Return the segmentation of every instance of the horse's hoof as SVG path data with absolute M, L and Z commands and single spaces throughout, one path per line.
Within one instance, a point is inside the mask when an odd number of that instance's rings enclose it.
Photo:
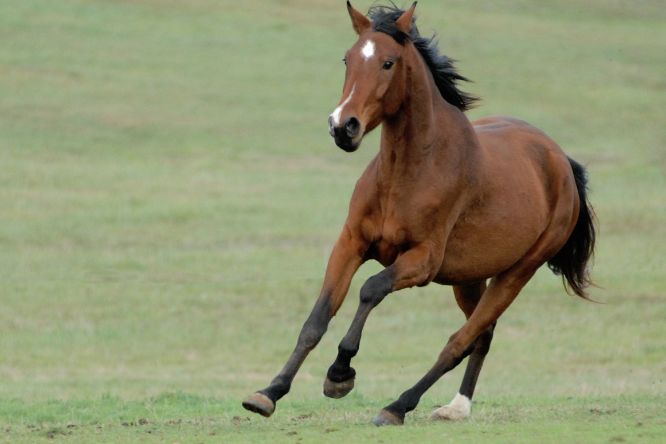
M 459 421 L 467 418 L 471 412 L 471 400 L 466 396 L 457 394 L 450 403 L 435 410 L 431 415 L 431 419 L 436 420 Z
M 372 423 L 377 426 L 394 425 L 403 425 L 404 420 L 395 414 L 383 408 L 378 415 L 372 420 Z
M 244 408 L 248 410 L 259 414 L 265 417 L 270 417 L 275 409 L 275 403 L 262 393 L 256 392 L 251 395 L 244 400 L 242 404 Z
M 469 415 L 469 411 L 465 411 L 455 406 L 446 405 L 439 408 L 433 411 L 431 416 L 431 420 L 458 421 L 466 419 Z
M 336 382 L 332 381 L 327 377 L 325 380 L 323 387 L 323 391 L 324 395 L 330 398 L 338 399 L 343 397 L 347 395 L 354 387 L 354 379 L 353 377 L 345 381 L 340 382 Z

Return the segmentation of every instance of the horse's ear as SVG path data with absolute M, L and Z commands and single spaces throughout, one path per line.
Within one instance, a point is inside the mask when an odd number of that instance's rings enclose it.
M 347 7 L 352 23 L 354 29 L 359 35 L 371 27 L 371 23 L 369 19 L 351 5 L 350 1 L 347 1 Z
M 396 27 L 404 33 L 409 35 L 411 31 L 414 13 L 417 2 L 415 1 L 412 5 L 409 10 L 405 11 L 396 21 Z

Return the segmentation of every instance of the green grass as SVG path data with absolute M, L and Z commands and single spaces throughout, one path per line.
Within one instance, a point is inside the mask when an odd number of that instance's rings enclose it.
M 270 437 L 271 442 L 338 442 L 346 437 L 356 442 L 433 442 L 438 439 L 467 443 L 486 441 L 521 443 L 546 442 L 635 442 L 639 440 L 657 442 L 663 439 L 664 420 L 660 410 L 663 406 L 662 399 L 652 396 L 638 398 L 634 397 L 576 399 L 572 397 L 551 399 L 527 398 L 520 401 L 503 397 L 488 401 L 480 401 L 475 407 L 474 417 L 464 423 L 434 423 L 422 412 L 417 412 L 409 423 L 403 427 L 377 429 L 367 423 L 378 403 L 353 394 L 345 406 L 333 401 L 312 400 L 295 403 L 285 402 L 280 420 L 258 421 L 243 414 L 234 416 L 235 402 L 180 394 L 167 394 L 145 401 L 128 402 L 107 396 L 93 400 L 45 403 L 36 408 L 13 402 L 1 406 L 0 411 L 20 421 L 28 415 L 32 422 L 19 422 L 9 426 L 5 433 L 26 436 L 33 442 L 46 441 L 56 438 L 74 442 L 138 441 L 145 442 L 221 442 L 238 443 L 257 442 Z
M 0 272 L 0 442 L 68 441 L 75 442 L 252 442 L 269 439 L 276 442 L 424 442 L 447 439 L 458 442 L 662 442 L 666 433 L 663 411 L 666 400 L 666 173 L 664 10 L 662 1 L 571 1 L 419 2 L 421 32 L 438 31 L 443 51 L 459 60 L 460 71 L 475 81 L 467 87 L 484 99 L 469 117 L 500 113 L 524 118 L 548 132 L 570 155 L 588 165 L 600 230 L 592 296 L 605 304 L 591 304 L 564 294 L 560 282 L 547 271 L 540 271 L 501 320 L 479 384 L 472 419 L 462 424 L 431 423 L 427 418 L 434 405 L 445 404 L 458 388 L 462 369 L 456 369 L 428 392 L 404 428 L 374 429 L 369 418 L 422 375 L 463 320 L 448 288 L 435 286 L 395 293 L 371 315 L 356 363 L 358 388 L 343 401 L 322 398 L 322 379 L 355 309 L 359 287 L 379 266 L 365 265 L 352 284 L 348 301 L 271 419 L 251 416 L 239 406 L 243 396 L 265 385 L 284 362 L 319 290 L 327 254 L 339 231 L 354 182 L 378 148 L 375 134 L 352 156 L 336 148 L 327 134 L 326 118 L 338 100 L 343 79 L 342 54 L 355 39 L 342 1 L 52 1 L 18 0 L 0 3 Z

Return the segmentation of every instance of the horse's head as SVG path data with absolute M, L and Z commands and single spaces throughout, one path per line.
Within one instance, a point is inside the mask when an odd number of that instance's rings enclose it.
M 390 116 L 398 111 L 405 97 L 407 72 L 403 58 L 406 46 L 399 43 L 397 39 L 383 32 L 375 31 L 371 22 L 367 17 L 358 11 L 348 1 L 347 6 L 354 30 L 358 35 L 358 40 L 347 52 L 343 60 L 346 65 L 346 74 L 342 97 L 337 107 L 329 117 L 329 131 L 338 146 L 348 152 L 353 152 L 358 148 L 364 135 L 376 127 L 386 116 Z M 411 31 L 416 1 L 410 9 L 401 14 L 395 21 L 395 26 L 405 40 Z

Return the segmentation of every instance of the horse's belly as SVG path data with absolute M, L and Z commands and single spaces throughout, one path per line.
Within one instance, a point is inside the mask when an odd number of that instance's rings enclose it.
M 454 241 L 446 251 L 443 263 L 435 281 L 444 284 L 459 284 L 473 282 L 493 277 L 508 269 L 524 255 L 527 250 L 500 246 L 488 245 L 483 253 L 476 245 L 467 244 L 463 246 Z
M 453 229 L 447 241 L 443 262 L 436 280 L 438 282 L 451 284 L 477 281 L 495 276 L 507 270 L 522 258 L 537 241 L 547 224 L 547 210 L 538 211 L 539 205 L 531 207 L 531 211 L 519 212 L 508 212 L 496 211 L 494 217 L 489 217 L 488 213 L 465 216 Z

